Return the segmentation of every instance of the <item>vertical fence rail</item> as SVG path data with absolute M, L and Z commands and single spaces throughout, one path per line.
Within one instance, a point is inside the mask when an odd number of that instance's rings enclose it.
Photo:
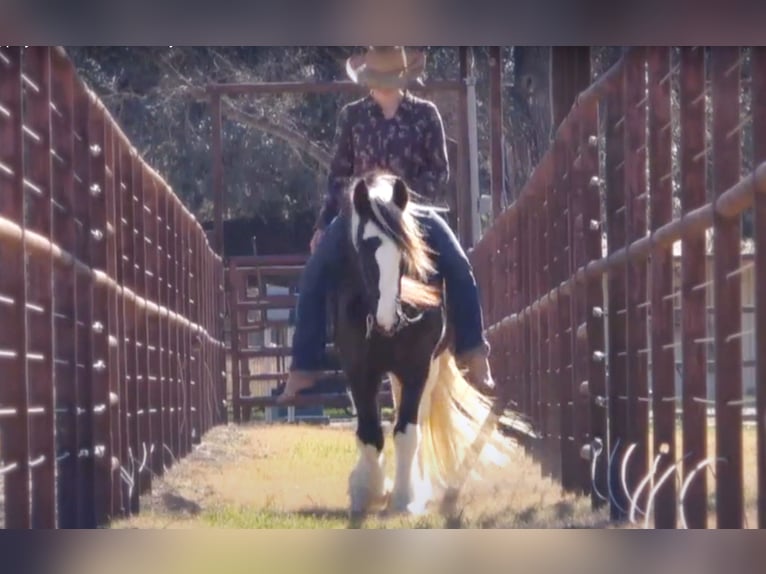
M 673 314 L 673 266 L 672 247 L 665 247 L 652 253 L 650 272 L 650 316 L 649 327 L 652 334 L 650 350 L 651 364 L 653 424 L 653 458 L 659 457 L 656 476 L 661 477 L 672 471 L 676 456 L 675 423 L 675 396 Z M 666 48 L 651 48 L 648 54 L 649 109 L 648 128 L 650 211 L 650 229 L 654 232 L 672 220 L 672 149 L 670 50 Z M 660 528 L 676 528 L 676 480 L 664 480 L 654 500 L 655 516 L 655 527 Z
M 76 359 L 77 347 L 76 335 L 78 316 L 76 305 L 77 270 L 72 266 L 66 266 L 60 261 L 55 261 L 53 278 L 55 307 L 53 316 L 56 323 L 56 374 L 60 381 L 56 395 L 56 416 L 57 452 L 59 523 L 64 528 L 76 525 L 80 500 L 77 487 L 81 474 L 78 453 L 79 435 L 79 417 L 73 406 L 78 404 L 77 385 L 79 376 Z M 77 253 L 76 242 L 74 170 L 74 75 L 71 63 L 57 50 L 52 55 L 51 99 L 52 103 L 53 171 L 53 200 L 62 212 L 61 223 L 54 228 L 53 241 L 65 251 L 71 253 Z
M 718 528 L 741 528 L 743 524 L 742 428 L 741 275 L 740 263 L 741 225 L 740 213 L 733 217 L 725 217 L 720 214 L 714 217 L 714 262 L 713 279 L 714 311 L 716 439 L 716 511 Z M 737 48 L 713 48 L 711 53 L 713 190 L 714 197 L 718 198 L 740 179 L 740 79 L 741 51 Z
M 766 196 L 759 193 L 755 199 L 755 238 L 756 242 L 755 271 L 756 310 L 755 327 L 756 379 L 759 383 L 756 388 L 757 434 L 757 449 L 758 529 L 766 529 L 766 415 L 766 378 Z M 766 48 L 753 48 L 751 65 L 752 73 L 751 96 L 754 132 L 753 137 L 753 164 L 758 165 L 766 161 Z
M 197 368 L 221 353 L 220 329 L 221 293 L 215 279 L 222 276 L 222 261 L 210 248 L 201 228 L 161 179 L 139 157 L 101 102 L 82 84 L 63 50 L 48 47 L 20 48 L 0 47 L 0 369 L 0 478 L 4 490 L 0 525 L 10 528 L 49 527 L 94 527 L 138 509 L 138 495 L 150 487 L 152 473 L 161 474 L 166 464 L 187 451 L 191 420 L 179 413 L 181 403 L 188 404 L 188 389 L 174 395 L 175 390 L 190 383 L 190 355 L 179 355 L 175 337 L 198 341 Z M 196 371 L 196 440 L 217 421 L 206 398 L 213 378 Z M 181 310 L 175 289 L 182 280 L 194 304 Z M 197 265 L 178 268 L 179 246 L 192 251 Z
M 639 521 L 660 528 L 705 528 L 713 511 L 719 527 L 755 526 L 748 518 L 755 483 L 759 528 L 766 523 L 766 398 L 764 391 L 766 340 L 764 227 L 766 223 L 766 71 L 764 49 L 674 48 L 628 49 L 618 62 L 584 91 L 558 127 L 553 142 L 513 204 L 499 214 L 472 254 L 480 286 L 492 290 L 482 301 L 488 317 L 488 330 L 501 345 L 492 349 L 517 371 L 503 376 L 520 382 L 518 408 L 532 420 L 540 437 L 530 449 L 543 475 L 559 479 L 565 489 L 588 491 L 596 508 L 608 500 L 612 519 Z M 743 238 L 742 215 L 754 206 L 755 238 Z M 747 424 L 743 408 L 755 403 L 755 437 Z M 756 300 L 752 329 L 742 318 L 750 309 L 742 297 Z M 520 281 L 521 298 L 510 303 L 500 300 L 514 293 L 510 281 Z M 755 467 L 744 444 L 745 436 L 755 443 Z M 495 265 L 520 266 L 519 278 Z M 515 255 L 517 262 L 496 255 L 497 247 Z M 707 436 L 715 432 L 715 453 L 709 452 Z M 715 508 L 710 507 L 711 478 L 715 487 Z M 755 377 L 744 378 L 750 363 L 755 363 Z M 518 240 L 520 253 L 507 248 Z M 754 258 L 742 255 L 754 245 Z M 742 356 L 754 349 L 754 362 Z M 753 133 L 753 149 L 744 144 Z
M 76 414 L 79 427 L 79 438 L 76 452 L 72 453 L 76 458 L 81 478 L 77 492 L 81 505 L 77 523 L 82 526 L 95 526 L 94 499 L 94 476 L 91 457 L 81 456 L 95 443 L 90 413 L 86 407 L 90 400 L 90 390 L 94 381 L 93 360 L 93 347 L 91 343 L 91 327 L 93 323 L 93 299 L 94 279 L 91 273 L 80 272 L 77 278 L 77 342 L 76 349 L 77 381 L 77 401 L 68 407 Z M 74 214 L 77 239 L 76 258 L 88 268 L 92 266 L 91 216 L 88 129 L 90 102 L 84 87 L 79 82 L 75 82 L 74 95 L 74 150 L 75 192 Z
M 0 255 L 3 271 L 0 275 L 1 318 L 3 327 L 0 331 L 0 361 L 8 379 L 18 383 L 0 385 L 0 403 L 2 439 L 0 446 L 0 473 L 4 478 L 5 521 L 7 527 L 26 528 L 31 527 L 29 454 L 30 448 L 28 382 L 29 377 L 28 362 L 27 285 L 25 269 L 27 254 L 26 243 L 22 240 L 25 235 L 26 191 L 24 187 L 23 119 L 22 114 L 22 57 L 20 48 L 11 47 L 1 51 L 2 80 L 0 84 L 0 104 L 6 112 L 0 122 L 0 215 L 8 233 L 19 233 L 15 241 L 0 240 Z
M 574 284 L 571 309 L 572 367 L 572 383 L 574 422 L 572 441 L 577 470 L 576 477 L 578 494 L 590 494 L 591 482 L 587 453 L 582 448 L 590 443 L 590 415 L 588 397 L 587 324 L 587 284 Z M 571 249 L 570 258 L 570 270 L 575 270 L 587 263 L 585 244 L 584 194 L 586 193 L 584 174 L 585 155 L 588 147 L 586 135 L 583 139 L 585 116 L 578 123 L 574 136 L 576 140 L 576 156 L 573 160 L 571 169 L 572 187 L 569 210 L 569 218 L 571 223 L 570 240 Z
M 32 478 L 32 526 L 36 528 L 51 528 L 55 523 L 55 452 L 53 391 L 55 383 L 53 308 L 55 301 L 52 282 L 53 256 L 49 253 L 28 259 L 28 271 L 30 278 L 28 286 L 29 364 L 29 406 L 32 417 L 30 438 Z M 29 229 L 50 241 L 53 231 L 54 205 L 51 171 L 50 51 L 37 47 L 25 51 L 24 58 L 25 69 L 29 79 L 25 92 L 26 122 L 23 145 L 27 148 L 26 185 L 28 190 L 26 215 Z
M 683 416 L 683 480 L 695 479 L 689 483 L 683 503 L 688 510 L 685 514 L 688 528 L 704 528 L 707 523 L 706 501 L 707 497 L 707 472 L 693 477 L 694 469 L 707 458 L 707 426 L 706 345 L 705 236 L 683 237 L 682 246 L 680 304 L 682 314 L 681 329 Z M 701 48 L 682 48 L 680 67 L 680 133 L 681 209 L 684 216 L 703 205 L 706 199 L 706 185 L 705 160 L 706 155 L 705 116 L 706 111 L 704 54 Z
M 628 439 L 629 406 L 627 392 L 626 289 L 626 276 L 622 269 L 618 268 L 611 271 L 608 277 L 608 362 L 610 375 L 609 380 L 609 434 L 610 438 L 609 467 L 609 490 L 611 494 L 611 518 L 616 519 L 625 518 L 628 504 L 621 482 L 619 464 L 613 464 L 617 460 L 622 460 Z M 606 99 L 605 153 L 605 201 L 608 253 L 612 255 L 626 246 L 626 200 L 623 183 L 624 157 L 624 126 L 625 118 L 623 94 L 622 69 L 613 88 Z
M 590 416 L 589 432 L 591 441 L 590 458 L 592 504 L 594 508 L 601 507 L 606 501 L 607 486 L 608 438 L 606 401 L 607 394 L 604 363 L 605 336 L 604 331 L 604 304 L 603 281 L 599 276 L 586 279 L 586 331 L 587 345 L 584 353 L 587 364 L 587 375 Z M 585 262 L 598 259 L 601 255 L 601 236 L 604 229 L 601 212 L 599 176 L 599 160 L 598 105 L 596 101 L 584 105 L 581 129 L 583 197 L 582 202 L 584 257 Z
M 559 417 L 560 422 L 559 437 L 561 448 L 561 478 L 563 487 L 570 491 L 576 491 L 577 450 L 574 442 L 575 416 L 572 370 L 573 357 L 572 352 L 572 338 L 573 334 L 571 318 L 571 289 L 559 289 L 557 298 L 558 316 L 558 332 L 557 351 L 558 355 Z M 565 247 L 557 253 L 557 270 L 559 277 L 559 282 L 563 282 L 571 273 L 572 241 L 572 195 L 574 190 L 572 183 L 573 176 L 571 150 L 562 146 L 560 157 L 560 172 L 558 178 L 557 203 L 560 216 L 557 223 L 559 243 Z
M 630 494 L 635 493 L 642 479 L 647 473 L 647 440 L 649 398 L 647 375 L 647 277 L 645 261 L 629 260 L 626 267 L 627 298 L 626 303 L 626 376 L 629 413 L 629 429 L 626 437 L 632 450 L 627 471 L 627 486 Z M 626 233 L 626 240 L 629 244 L 645 236 L 648 192 L 646 186 L 646 135 L 645 48 L 633 50 L 625 59 L 624 94 L 624 149 L 622 173 L 624 178 Z
M 90 147 L 89 179 L 90 183 L 90 222 L 91 264 L 95 272 L 99 273 L 94 284 L 92 295 L 92 323 L 86 327 L 91 333 L 92 363 L 92 376 L 88 409 L 90 413 L 94 444 L 89 451 L 94 477 L 94 509 L 96 523 L 104 523 L 110 518 L 112 506 L 112 482 L 114 475 L 111 470 L 112 440 L 109 391 L 109 377 L 116 365 L 111 364 L 108 339 L 112 328 L 109 319 L 109 286 L 102 278 L 106 276 L 108 265 L 107 238 L 107 191 L 105 149 L 106 121 L 104 108 L 91 106 L 88 128 L 88 139 Z

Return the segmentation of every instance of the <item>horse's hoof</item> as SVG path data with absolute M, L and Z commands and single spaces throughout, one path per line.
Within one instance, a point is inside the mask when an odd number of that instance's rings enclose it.
M 349 528 L 360 528 L 364 522 L 367 516 L 367 512 L 351 511 L 349 513 Z
M 403 515 L 418 516 L 426 513 L 426 507 L 428 501 L 418 500 L 409 493 L 393 493 L 386 510 L 389 515 Z
M 443 515 L 455 515 L 457 508 L 457 504 L 459 493 L 458 489 L 451 487 L 446 490 L 440 506 L 440 513 Z

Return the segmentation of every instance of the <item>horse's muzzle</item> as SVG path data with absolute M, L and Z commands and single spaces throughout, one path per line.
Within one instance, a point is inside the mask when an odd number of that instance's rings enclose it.
M 422 313 L 413 318 L 408 317 L 402 308 L 401 304 L 397 303 L 394 325 L 391 329 L 386 329 L 380 326 L 372 313 L 368 313 L 366 320 L 366 338 L 370 339 L 374 331 L 385 337 L 389 338 L 394 336 L 400 331 L 406 327 L 420 320 Z
M 385 329 L 377 323 L 373 314 L 368 314 L 366 320 L 366 338 L 370 339 L 374 331 L 381 335 L 388 338 L 393 337 L 398 331 L 400 329 L 401 321 L 399 314 L 397 313 L 396 321 L 391 329 Z

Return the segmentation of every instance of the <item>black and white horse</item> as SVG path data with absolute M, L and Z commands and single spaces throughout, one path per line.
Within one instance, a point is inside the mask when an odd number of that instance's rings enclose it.
M 335 340 L 343 370 L 347 375 L 358 418 L 357 432 L 359 459 L 348 480 L 352 515 L 387 506 L 390 511 L 420 513 L 439 491 L 448 492 L 461 478 L 461 465 L 470 455 L 481 433 L 487 445 L 472 454 L 478 464 L 470 470 L 477 471 L 486 462 L 505 465 L 511 442 L 497 431 L 495 423 L 484 433 L 482 426 L 491 416 L 492 400 L 469 384 L 457 368 L 447 335 L 442 284 L 434 283 L 434 261 L 414 214 L 425 207 L 410 201 L 411 192 L 402 180 L 385 172 L 375 172 L 351 182 L 350 200 L 344 208 L 349 234 L 344 250 L 344 273 L 336 295 Z M 383 451 L 384 439 L 376 398 L 384 375 L 391 376 L 396 415 L 393 433 L 396 467 L 392 488 L 385 476 Z

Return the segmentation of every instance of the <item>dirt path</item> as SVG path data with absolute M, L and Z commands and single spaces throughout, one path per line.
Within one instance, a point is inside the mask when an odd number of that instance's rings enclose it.
M 266 528 L 348 528 L 346 487 L 349 472 L 355 462 L 356 450 L 353 432 L 350 428 L 304 426 L 228 426 L 212 429 L 194 452 L 174 466 L 162 479 L 155 479 L 152 493 L 142 498 L 140 515 L 114 523 L 114 528 L 203 528 L 207 527 Z M 468 483 L 459 503 L 460 516 L 448 523 L 436 513 L 416 518 L 372 516 L 363 525 L 372 528 L 418 527 L 423 528 L 502 528 L 603 527 L 606 523 L 606 514 L 593 515 L 587 498 L 562 495 L 558 486 L 550 480 L 540 478 L 539 469 L 519 451 L 509 468 L 481 483 Z M 392 441 L 387 440 L 388 475 L 393 471 Z

